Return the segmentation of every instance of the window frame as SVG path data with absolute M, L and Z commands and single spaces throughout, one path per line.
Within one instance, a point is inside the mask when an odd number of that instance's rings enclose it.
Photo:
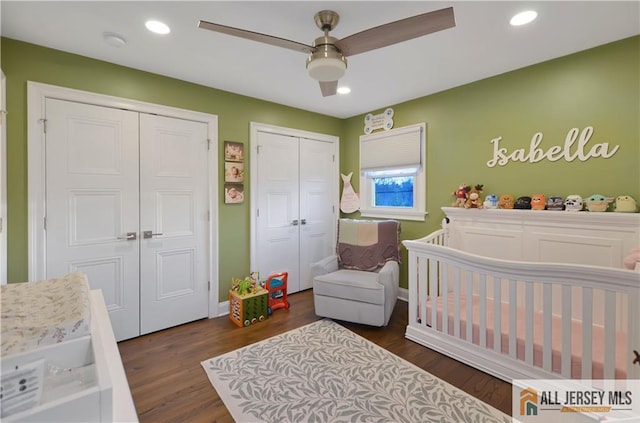
M 373 180 L 379 176 L 375 175 L 375 171 L 368 171 L 362 168 L 362 163 L 359 164 L 360 176 L 360 213 L 362 217 L 383 218 L 389 218 L 401 220 L 425 221 L 426 215 L 426 124 L 422 123 L 399 128 L 382 133 L 378 132 L 373 134 L 360 136 L 359 152 L 362 147 L 362 140 L 366 141 L 372 137 L 389 137 L 391 142 L 393 142 L 393 137 L 400 132 L 404 134 L 408 131 L 416 129 L 420 131 L 420 164 L 417 170 L 414 174 L 414 204 L 412 208 L 404 207 L 382 207 L 373 205 L 374 195 Z M 406 169 L 406 166 L 399 166 L 395 169 Z M 390 170 L 395 168 L 387 168 Z

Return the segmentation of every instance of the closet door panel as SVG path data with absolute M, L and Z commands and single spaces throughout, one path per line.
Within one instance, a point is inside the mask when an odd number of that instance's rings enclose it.
M 139 202 L 138 173 L 138 115 L 133 112 L 52 99 L 46 99 L 47 127 L 45 149 L 47 191 L 46 198 L 46 278 L 54 278 L 76 270 L 87 274 L 91 289 L 102 289 L 113 327 L 119 341 L 139 335 L 139 273 L 138 206 Z
M 208 313 L 208 243 L 207 125 L 202 123 L 146 114 L 140 114 L 140 124 L 141 178 L 140 182 L 141 260 L 140 292 L 141 334 L 147 333 L 206 317 Z
M 300 222 L 299 211 L 298 138 L 264 132 L 259 132 L 257 166 L 258 171 L 257 202 L 256 230 L 258 269 L 264 279 L 271 273 L 288 271 L 288 292 L 296 292 L 300 290 L 299 255 L 299 232 Z
M 300 178 L 300 216 L 301 220 L 300 237 L 300 289 L 307 289 L 312 287 L 312 280 L 310 274 L 310 264 L 333 254 L 335 250 L 334 239 L 336 220 L 335 200 L 337 196 L 335 190 L 336 170 L 334 143 L 309 139 L 300 139 Z

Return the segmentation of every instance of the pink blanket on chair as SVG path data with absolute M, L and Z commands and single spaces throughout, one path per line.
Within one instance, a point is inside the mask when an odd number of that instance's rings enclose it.
M 604 378 L 603 369 L 605 343 L 604 328 L 593 324 L 592 331 L 592 379 L 600 379 Z M 571 378 L 581 379 L 582 359 L 582 322 L 573 320 L 571 330 Z M 556 316 L 552 316 L 552 372 L 561 374 L 562 331 L 562 319 Z M 615 352 L 615 378 L 626 378 L 627 348 L 627 338 L 623 333 L 617 332 L 615 337 L 616 341 Z M 534 311 L 534 347 L 533 362 L 536 367 L 543 367 L 543 313 Z M 518 306 L 516 332 L 517 336 L 516 347 L 516 355 L 519 360 L 525 360 L 525 309 Z M 503 354 L 509 354 L 509 307 L 507 303 L 501 303 L 501 345 L 500 349 Z M 489 350 L 494 348 L 494 303 L 492 299 L 487 299 L 486 308 L 486 346 Z M 472 298 L 473 319 L 472 323 L 472 343 L 480 345 L 480 298 L 474 294 Z M 460 338 L 466 340 L 468 319 L 467 314 L 467 296 L 461 293 L 459 302 L 460 312 Z M 453 335 L 454 331 L 454 300 L 454 292 L 447 295 L 448 334 Z M 437 304 L 437 330 L 442 332 L 443 297 L 438 297 Z M 426 324 L 432 326 L 431 302 L 428 302 Z

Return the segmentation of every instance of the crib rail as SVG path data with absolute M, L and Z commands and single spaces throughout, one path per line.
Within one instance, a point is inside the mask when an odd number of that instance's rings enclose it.
M 493 259 L 463 252 L 446 246 L 446 230 L 439 230 L 420 240 L 402 242 L 409 250 L 409 321 L 406 337 L 506 380 L 534 378 L 576 378 L 589 379 L 640 378 L 640 364 L 633 364 L 635 350 L 640 352 L 640 274 L 622 269 L 566 264 L 521 262 Z

